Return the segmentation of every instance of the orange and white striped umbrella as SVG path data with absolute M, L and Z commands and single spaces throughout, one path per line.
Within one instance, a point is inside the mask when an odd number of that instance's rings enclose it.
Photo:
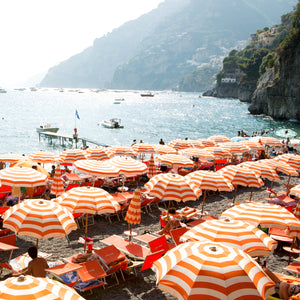
M 172 154 L 167 154 L 156 157 L 158 158 L 156 159 L 159 160 L 162 165 L 167 165 L 175 167 L 192 167 L 194 166 L 194 162 L 191 160 L 182 155 Z
M 221 173 L 224 177 L 234 185 L 239 185 L 258 188 L 264 185 L 264 184 L 260 177 L 252 170 L 248 168 L 231 165 L 227 166 L 226 166 L 217 172 Z
M 188 141 L 190 145 L 190 147 L 198 148 L 202 149 L 206 147 L 206 145 L 205 145 L 199 140 L 188 140 Z
M 107 149 L 107 153 L 110 158 L 114 156 L 136 156 L 137 153 L 130 147 L 124 146 L 113 146 Z
M 171 141 L 168 143 L 168 147 L 169 146 L 175 149 L 180 150 L 188 148 L 192 146 L 189 140 L 177 139 Z
M 182 201 L 184 202 L 192 200 L 194 201 L 201 195 L 201 191 L 195 184 L 187 182 L 185 177 L 177 174 L 167 173 L 163 173 L 155 176 L 150 179 L 145 185 L 151 195 L 156 197 L 160 199 L 169 200 L 174 200 L 178 202 Z
M 214 141 L 212 142 L 219 143 L 230 142 L 230 139 L 227 137 L 223 135 L 213 135 L 215 136 L 211 136 L 207 139 L 210 140 Z
M 21 155 L 12 153 L 9 153 L 5 154 L 1 154 L 0 157 L 0 161 L 5 162 L 11 163 L 15 163 L 23 159 L 25 159 L 25 157 Z
M 250 224 L 237 220 L 223 219 L 213 220 L 205 222 L 195 226 L 184 234 L 180 239 L 183 241 L 202 241 L 207 240 L 224 244 L 231 247 L 235 247 L 242 250 L 251 256 L 268 256 L 277 248 L 277 242 L 271 238 L 261 230 Z
M 300 201 L 299 201 L 296 206 L 296 207 L 294 211 L 294 215 L 299 219 L 300 219 Z
M 191 242 L 183 243 L 170 250 L 161 258 L 154 262 L 152 269 L 156 272 L 157 284 L 160 289 L 169 293 L 178 299 L 231 299 L 255 299 L 257 300 L 266 299 L 275 292 L 275 283 L 267 276 L 259 265 L 247 254 L 239 249 L 230 247 L 220 243 L 215 243 L 208 241 L 202 242 Z
M 279 161 L 275 159 L 265 159 L 261 162 L 267 164 L 275 168 L 277 172 L 281 172 L 287 175 L 292 176 L 299 176 L 295 168 L 294 168 L 288 164 L 282 161 Z
M 215 158 L 213 154 L 206 150 L 209 148 L 202 149 L 198 148 L 187 148 L 185 149 L 180 151 L 180 154 L 183 155 L 193 157 L 197 157 L 201 159 L 212 160 L 216 159 Z
M 67 149 L 60 153 L 59 158 L 60 162 L 68 163 L 72 163 L 72 165 L 75 161 L 83 159 L 86 159 L 84 154 L 86 153 L 83 150 L 79 149 Z
M 176 154 L 177 152 L 177 150 L 171 147 L 166 145 L 154 144 L 153 146 L 156 153 L 161 154 Z
M 250 223 L 255 226 L 259 225 L 263 228 L 269 228 L 273 227 L 275 228 L 284 229 L 288 228 L 294 234 L 290 236 L 300 236 L 300 221 L 291 213 L 288 210 L 281 206 L 269 203 L 250 202 L 238 205 L 237 205 L 228 209 L 221 214 L 220 218 L 228 218 L 232 219 L 239 220 Z
M 60 177 L 62 176 L 60 167 L 61 166 L 57 165 L 55 170 L 55 174 L 54 174 L 52 182 L 51 187 L 50 193 L 55 195 L 56 197 L 64 193 L 65 192 L 62 178 Z
M 205 139 L 198 139 L 197 141 L 201 142 L 205 147 L 212 147 L 216 146 L 216 144 L 213 140 Z
M 126 214 L 125 219 L 128 223 L 129 224 L 140 224 L 141 220 L 141 207 L 140 190 L 141 189 L 137 188 L 134 193 L 133 197 L 130 202 L 127 213 Z
M 85 150 L 85 156 L 87 159 L 98 160 L 105 160 L 110 158 L 107 153 L 107 149 L 103 147 L 99 146 L 95 147 L 90 147 Z
M 300 184 L 297 185 L 290 189 L 290 194 L 295 196 L 299 198 L 300 198 Z
M 276 138 L 272 137 L 264 137 L 259 136 L 255 137 L 252 137 L 248 140 L 258 142 L 264 145 L 266 145 L 276 147 L 282 147 L 283 145 L 281 141 Z
M 155 151 L 154 147 L 153 146 L 153 145 L 145 143 L 137 143 L 133 145 L 132 148 L 135 152 L 140 153 L 154 153 Z
M 39 172 L 47 176 L 48 177 L 50 176 L 49 172 L 43 167 L 36 162 L 35 162 L 31 160 L 25 159 L 26 160 L 21 160 L 10 166 L 11 167 L 19 167 L 34 168 Z
M 256 150 L 260 151 L 265 150 L 264 146 L 261 143 L 253 141 L 246 140 L 244 141 L 239 142 L 245 145 L 251 149 L 249 150 L 254 150 L 258 151 Z
M 100 188 L 92 187 L 78 187 L 70 190 L 64 193 L 54 201 L 66 208 L 73 213 L 101 214 L 112 213 L 118 212 L 120 210 L 120 206 L 108 192 Z
M 18 187 L 32 187 L 44 185 L 46 184 L 47 176 L 31 168 L 25 167 L 20 167 L 12 167 L 4 169 L 0 171 L 0 178 L 1 184 Z
M 52 152 L 44 151 L 38 151 L 30 154 L 29 157 L 32 161 L 39 162 L 44 164 L 45 163 L 51 163 L 55 162 L 59 160 L 59 155 Z
M 221 158 L 225 159 L 233 157 L 232 156 L 232 154 L 227 150 L 222 147 L 209 147 L 205 148 L 207 152 L 211 153 L 216 158 Z
M 276 157 L 275 159 L 279 161 L 285 162 L 286 163 L 295 169 L 299 171 L 300 171 L 300 155 L 297 155 L 289 153 L 290 154 L 284 154 Z
M 221 145 L 222 148 L 229 151 L 230 153 L 235 154 L 243 153 L 251 151 L 250 150 L 250 148 L 242 143 L 238 142 L 228 142 Z
M 5 280 L 0 282 L 0 299 L 28 300 L 36 299 L 40 299 L 73 300 L 84 300 L 75 290 L 60 282 L 49 278 L 34 277 L 29 275 L 22 275 L 18 277 L 10 277 Z
M 258 176 L 262 178 L 265 178 L 271 181 L 279 181 L 281 180 L 276 171 L 274 167 L 268 165 L 263 163 L 260 161 L 257 161 L 253 162 L 244 162 L 240 164 L 240 166 L 244 166 L 252 170 L 257 173 Z
M 120 169 L 115 166 L 108 160 L 107 161 L 91 160 L 92 159 L 86 160 L 87 159 L 83 160 L 79 160 L 75 162 L 74 163 L 74 167 L 78 170 L 86 174 L 92 175 L 93 176 L 97 176 L 102 178 L 113 177 L 117 177 L 120 173 Z
M 146 173 L 148 169 L 147 165 L 141 162 L 131 158 L 125 157 L 114 157 L 109 160 L 109 162 L 115 166 L 119 169 L 120 169 L 120 174 L 122 174 L 126 176 L 127 177 L 132 177 Z
M 41 238 L 48 239 L 52 237 L 64 237 L 72 231 L 77 229 L 77 226 L 71 213 L 65 208 L 54 202 L 41 199 L 30 199 L 22 202 L 11 207 L 5 212 L 4 217 L 3 226 L 15 232 L 20 236 L 26 235 L 41 239 Z
M 221 191 L 226 191 L 228 192 L 233 190 L 234 188 L 232 184 L 226 179 L 225 179 L 223 175 L 217 172 L 205 171 L 195 171 L 185 176 L 186 180 L 195 184 L 199 189 L 204 190 L 204 193 L 202 207 L 202 214 L 204 211 L 204 206 L 206 195 L 206 190 Z
M 149 163 L 147 175 L 148 178 L 152 178 L 153 176 L 157 175 L 157 170 L 154 159 L 153 155 L 152 153 L 149 161 Z

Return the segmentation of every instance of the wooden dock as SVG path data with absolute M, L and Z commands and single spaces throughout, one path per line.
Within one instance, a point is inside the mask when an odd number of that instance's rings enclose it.
M 88 138 L 81 137 L 77 137 L 77 139 L 70 135 L 61 134 L 48 131 L 43 131 L 45 132 L 39 132 L 39 141 L 41 141 L 41 139 L 47 139 L 50 144 L 54 143 L 52 142 L 58 140 L 61 146 L 71 146 L 72 148 L 76 147 L 77 148 L 80 144 L 84 148 L 86 147 L 88 143 L 93 144 L 99 146 L 108 147 L 110 146 L 96 141 L 93 141 Z

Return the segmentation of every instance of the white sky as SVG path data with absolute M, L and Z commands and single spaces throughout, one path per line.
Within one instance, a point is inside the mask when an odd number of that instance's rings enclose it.
M 125 23 L 126 21 L 133 20 L 157 7 L 162 0 L 0 0 L 0 9 L 1 13 L 0 22 L 0 87 L 15 86 L 32 76 L 46 71 L 51 67 L 92 45 L 94 40 L 100 37 Z

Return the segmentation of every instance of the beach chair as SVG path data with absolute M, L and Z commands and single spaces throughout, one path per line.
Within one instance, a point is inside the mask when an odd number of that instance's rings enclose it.
M 107 275 L 112 275 L 114 276 L 116 280 L 116 284 L 119 285 L 119 281 L 117 276 L 117 272 L 120 272 L 122 277 L 123 281 L 125 281 L 124 275 L 122 271 L 127 269 L 128 261 L 126 258 L 125 254 L 123 253 L 113 245 L 110 245 L 103 248 L 97 249 L 93 249 L 94 251 L 99 257 L 107 266 L 108 267 L 106 271 Z
M 19 248 L 13 245 L 7 244 L 0 242 L 0 251 L 6 252 L 10 251 L 9 255 L 7 259 L 4 260 L 6 261 L 0 262 L 0 276 L 1 276 L 3 271 L 5 270 L 12 271 L 12 268 L 9 263 L 11 259 L 13 251 L 14 250 L 19 249 Z
M 128 240 L 121 237 L 117 235 L 113 235 L 109 237 L 101 240 L 102 243 L 106 245 L 113 245 L 121 251 L 126 254 L 130 256 L 134 259 L 145 259 L 148 254 L 150 253 L 150 249 Z
M 149 247 L 152 253 L 154 253 L 162 250 L 163 252 L 164 253 L 165 253 L 171 249 L 175 247 L 175 245 L 171 243 L 168 242 L 165 236 L 166 235 L 161 235 L 163 236 L 157 237 L 157 238 L 153 240 L 148 242 Z
M 150 213 L 151 211 L 151 206 L 150 206 L 154 198 L 155 197 L 151 197 L 144 195 L 142 195 L 141 209 L 143 209 L 144 208 L 146 212 L 146 213 Z
M 72 189 L 76 187 L 79 187 L 80 184 L 76 183 L 75 185 L 75 183 L 72 183 L 68 184 L 68 185 L 65 190 L 67 191 Z
M 159 236 L 148 233 L 145 233 L 145 234 L 137 236 L 134 237 L 134 239 L 148 244 L 150 241 L 154 240 Z
M 176 246 L 177 245 L 178 245 L 182 243 L 181 241 L 180 243 L 180 237 L 187 231 L 188 231 L 187 227 L 181 227 L 174 229 L 170 231 L 170 234 Z

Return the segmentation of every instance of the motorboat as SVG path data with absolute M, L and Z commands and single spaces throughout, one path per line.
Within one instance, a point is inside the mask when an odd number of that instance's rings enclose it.
M 46 125 L 41 125 L 38 127 L 36 127 L 36 130 L 38 133 L 43 132 L 47 132 L 45 131 L 49 132 L 58 133 L 56 132 L 60 129 L 57 127 L 53 127 L 49 124 L 44 124 Z
M 144 93 L 140 94 L 142 98 L 143 97 L 154 97 L 154 94 L 150 92 L 148 93 Z
M 123 128 L 125 127 L 121 125 L 121 119 L 115 118 L 113 118 L 109 120 L 105 120 L 101 122 L 101 125 L 106 128 L 113 128 L 111 129 L 118 128 Z

